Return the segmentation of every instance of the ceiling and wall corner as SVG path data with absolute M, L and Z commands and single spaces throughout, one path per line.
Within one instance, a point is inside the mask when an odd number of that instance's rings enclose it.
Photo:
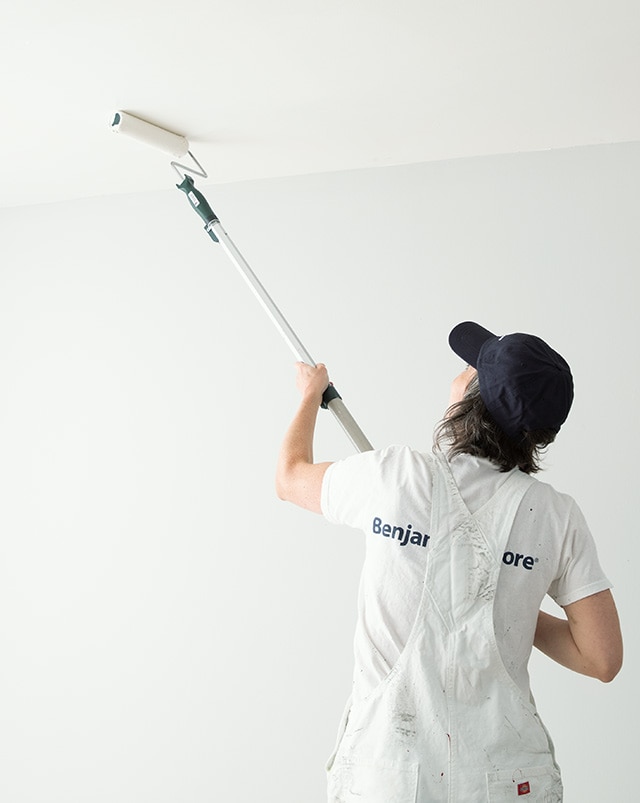
M 113 112 L 120 108 L 186 135 L 213 183 L 219 183 L 478 156 L 640 140 L 640 107 L 637 90 L 640 73 L 640 6 L 630 0 L 595 2 L 457 2 L 330 0 L 321 4 L 287 0 L 190 3 L 181 14 L 174 3 L 120 0 L 100 5 L 39 0 L 5 5 L 0 33 L 0 67 L 3 76 L 0 145 L 3 158 L 0 206 L 38 204 L 75 198 L 163 189 L 174 180 L 165 156 L 134 142 L 117 140 L 109 129 Z

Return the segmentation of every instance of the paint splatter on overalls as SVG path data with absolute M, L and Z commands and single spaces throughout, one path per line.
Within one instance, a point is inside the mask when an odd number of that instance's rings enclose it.
M 445 458 L 441 455 L 436 458 L 428 561 L 422 596 L 413 629 L 402 654 L 388 676 L 365 699 L 347 708 L 336 751 L 328 763 L 328 803 L 472 803 L 506 801 L 561 803 L 562 785 L 550 738 L 538 716 L 532 698 L 525 697 L 506 670 L 499 653 L 493 627 L 493 606 L 501 561 L 518 506 L 533 479 L 520 472 L 512 472 L 495 496 L 472 516 L 463 501 Z

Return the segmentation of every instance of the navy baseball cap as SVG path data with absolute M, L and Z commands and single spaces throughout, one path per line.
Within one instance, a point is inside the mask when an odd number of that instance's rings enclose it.
M 569 414 L 574 395 L 573 381 L 570 367 L 564 359 L 537 336 L 521 333 L 498 336 L 474 322 L 463 322 L 454 327 L 449 336 L 449 344 L 455 353 L 477 370 L 480 394 L 489 412 L 501 429 L 512 438 L 520 438 L 524 432 L 544 429 L 559 430 Z

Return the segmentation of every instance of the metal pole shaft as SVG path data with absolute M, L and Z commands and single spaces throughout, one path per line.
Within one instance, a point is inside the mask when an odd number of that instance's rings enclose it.
M 356 449 L 360 452 L 373 451 L 373 447 L 354 419 L 341 398 L 336 398 L 329 402 L 327 406 L 343 429 Z
M 208 224 L 206 228 L 214 233 L 223 249 L 245 280 L 260 303 L 298 360 L 312 366 L 316 364 L 260 281 L 233 242 L 217 218 Z M 349 412 L 341 398 L 336 398 L 328 402 L 327 406 L 339 423 L 357 450 L 361 452 L 371 451 L 373 447 Z
M 210 227 L 218 239 L 225 252 L 237 268 L 276 327 L 280 332 L 298 360 L 315 367 L 315 363 L 271 297 L 222 226 L 219 220 L 214 220 Z

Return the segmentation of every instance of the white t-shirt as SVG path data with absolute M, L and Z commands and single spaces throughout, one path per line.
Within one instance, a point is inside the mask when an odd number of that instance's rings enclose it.
M 366 553 L 360 584 L 355 642 L 354 700 L 363 698 L 389 673 L 408 639 L 419 605 L 429 551 L 433 456 L 400 446 L 391 446 L 383 450 L 361 453 L 331 465 L 323 478 L 321 509 L 328 521 L 364 530 L 366 538 Z M 530 687 L 527 666 L 533 642 L 538 612 L 546 593 L 562 606 L 611 587 L 600 566 L 594 542 L 583 515 L 574 500 L 541 481 L 534 481 L 519 506 L 501 565 L 494 608 L 494 624 L 497 642 L 505 667 L 526 695 Z M 510 474 L 499 471 L 489 460 L 460 454 L 449 463 L 464 502 L 472 514 L 492 497 Z

